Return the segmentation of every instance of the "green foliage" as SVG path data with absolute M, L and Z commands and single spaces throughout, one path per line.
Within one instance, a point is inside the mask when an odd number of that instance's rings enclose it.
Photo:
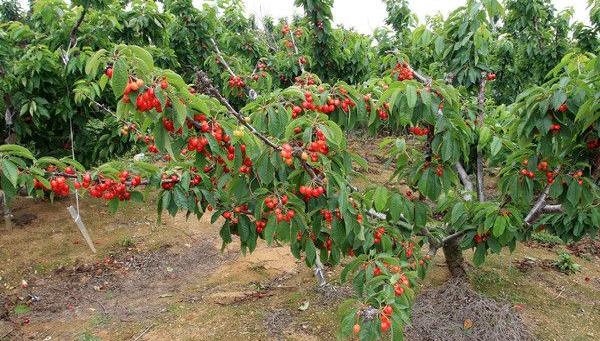
M 560 238 L 555 235 L 545 232 L 541 231 L 543 232 L 537 232 L 532 234 L 531 239 L 536 242 L 542 244 L 550 246 L 561 245 L 565 243 L 560 239 Z
M 573 259 L 573 258 L 569 253 L 565 252 L 561 252 L 558 257 L 558 259 L 552 264 L 556 267 L 562 272 L 569 275 L 577 272 L 581 270 L 581 265 L 577 264 Z
M 566 241 L 597 233 L 600 222 L 598 175 L 600 58 L 591 52 L 566 51 L 576 45 L 569 37 L 568 14 L 556 15 L 546 1 L 507 1 L 506 13 L 497 0 L 469 1 L 444 19 L 438 16 L 419 26 L 404 2 L 388 2 L 389 22 L 397 31 L 379 29 L 373 37 L 332 26 L 331 1 L 295 1 L 305 9 L 305 17 L 277 23 L 268 20 L 260 30 L 252 17 L 243 16 L 242 1 L 219 1 L 195 9 L 189 0 L 166 1 L 161 11 L 154 1 L 135 1 L 124 10 L 111 1 L 77 2 L 71 8 L 57 0 L 36 1 L 31 15 L 18 22 L 3 22 L 0 34 L 2 109 L 11 111 L 18 144 L 0 145 L 0 186 L 9 202 L 22 190 L 33 196 L 67 195 L 77 186 L 84 194 L 105 199 L 113 212 L 128 201 L 144 201 L 138 186 L 158 190 L 157 212 L 210 218 L 221 223 L 223 247 L 239 237 L 242 253 L 253 252 L 260 238 L 269 243 L 289 243 L 291 253 L 309 265 L 338 264 L 346 257 L 351 258 L 340 277 L 352 283 L 356 296 L 342 307 L 342 335 L 350 336 L 357 320 L 361 326 L 359 339 L 400 338 L 408 321 L 418 279 L 425 276 L 431 255 L 447 240 L 458 238 L 462 249 L 474 249 L 474 264 L 482 265 L 488 254 L 516 248 L 517 242 L 531 238 L 532 231 L 544 224 L 546 231 Z M 395 171 L 386 186 L 369 185 L 358 192 L 353 185 L 358 169 L 366 169 L 367 163 L 349 150 L 345 134 L 356 129 L 412 135 L 387 139 L 380 144 Z M 476 201 L 470 178 L 476 178 L 477 160 L 498 182 L 498 189 Z M 69 122 L 75 130 L 76 161 L 68 158 Z M 197 70 L 204 69 L 217 87 L 204 95 L 206 88 Z M 127 158 L 145 144 L 148 151 L 144 160 Z M 534 44 L 539 41 L 561 47 L 550 54 Z M 78 45 L 68 44 L 74 27 Z M 529 20 L 539 16 L 546 20 L 537 26 Z M 523 82 L 508 82 L 510 73 Z M 427 70 L 431 78 L 413 70 Z

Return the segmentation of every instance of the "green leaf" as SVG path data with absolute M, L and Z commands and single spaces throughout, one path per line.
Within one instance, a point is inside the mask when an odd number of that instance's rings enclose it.
M 109 212 L 113 214 L 117 211 L 119 204 L 119 199 L 117 198 L 113 198 L 113 199 L 109 201 L 108 205 L 109 209 Z
M 176 111 L 177 115 L 177 119 L 178 127 L 183 127 L 185 120 L 187 116 L 187 109 L 184 103 L 182 103 L 180 99 L 177 97 L 172 100 L 172 103 Z
M 486 252 L 485 244 L 482 243 L 478 245 L 477 246 L 476 250 L 473 256 L 473 262 L 475 266 L 479 266 L 482 265 L 485 260 Z
M 268 219 L 266 226 L 263 233 L 264 233 L 264 238 L 268 245 L 270 245 L 273 241 L 273 237 L 275 233 L 277 226 L 276 218 L 274 214 L 271 214 Z
M 500 151 L 502 147 L 502 139 L 496 136 L 494 136 L 492 140 L 491 146 L 491 156 L 493 157 L 497 155 Z
M 376 210 L 381 211 L 386 207 L 388 199 L 388 191 L 385 187 L 381 186 L 378 186 L 375 191 L 373 197 Z
M 498 216 L 495 220 L 493 228 L 493 234 L 495 237 L 499 237 L 500 236 L 504 233 L 506 226 L 506 219 L 502 216 Z
M 465 207 L 464 203 L 460 202 L 453 206 L 451 217 L 451 223 L 452 225 L 456 224 L 463 215 L 465 212 Z
M 128 47 L 131 51 L 134 56 L 140 59 L 145 63 L 147 68 L 151 70 L 154 68 L 154 65 L 152 56 L 148 51 L 141 47 L 134 45 L 129 45 Z
M 106 53 L 106 49 L 100 49 L 91 56 L 88 60 L 85 67 L 85 72 L 87 75 L 91 75 L 96 73 L 99 65 L 100 58 Z
M 479 136 L 478 148 L 479 150 L 483 150 L 484 148 L 490 140 L 492 136 L 492 133 L 489 127 L 485 126 L 481 128 Z
M 567 199 L 573 206 L 577 206 L 580 200 L 582 192 L 582 186 L 577 183 L 577 181 L 572 180 L 569 186 L 569 188 L 567 194 Z
M 317 251 L 315 246 L 312 240 L 308 239 L 306 243 L 305 250 L 306 255 L 305 260 L 308 266 L 310 266 L 314 265 L 316 258 L 316 253 Z
M 18 167 L 11 161 L 7 159 L 2 159 L 2 171 L 6 177 L 10 182 L 15 189 L 17 187 L 18 175 Z
M 23 147 L 18 145 L 10 144 L 6 144 L 4 145 L 0 145 L 0 153 L 19 156 L 22 157 L 33 160 L 34 158 L 33 154 L 26 148 Z
M 441 55 L 444 49 L 444 40 L 442 36 L 438 36 L 435 41 L 435 51 L 437 55 Z
M 567 96 L 565 92 L 561 90 L 558 90 L 554 92 L 554 93 L 551 100 L 552 100 L 552 105 L 554 109 L 555 110 L 556 110 L 567 100 Z
M 407 85 L 406 88 L 406 97 L 408 106 L 412 109 L 413 108 L 416 106 L 417 98 L 417 92 L 415 87 L 411 85 Z
M 123 95 L 128 83 L 128 75 L 127 66 L 125 62 L 121 59 L 117 59 L 117 60 L 114 64 L 113 69 L 112 86 L 113 92 L 116 98 L 120 99 Z

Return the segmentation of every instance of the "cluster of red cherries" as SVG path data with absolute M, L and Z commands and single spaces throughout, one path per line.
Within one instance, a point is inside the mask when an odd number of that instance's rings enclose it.
M 327 145 L 326 138 L 322 131 L 317 129 L 315 133 L 316 139 L 317 137 L 316 141 L 311 142 L 308 148 L 308 151 L 311 152 L 311 161 L 316 162 L 318 161 L 318 153 L 320 153 L 324 155 L 328 155 L 329 149 Z
M 67 182 L 65 177 L 61 176 L 58 176 L 50 181 L 51 189 L 56 195 L 61 196 L 65 196 L 69 195 L 70 188 Z
M 304 78 L 299 76 L 294 79 L 296 85 L 300 86 L 309 85 L 314 85 L 315 83 L 315 79 L 309 75 L 305 77 Z M 280 80 L 282 77 L 282 76 L 280 76 Z M 285 76 L 283 76 L 284 80 L 285 78 Z
M 230 88 L 244 88 L 246 85 L 244 81 L 241 77 L 231 75 L 228 82 Z
M 326 222 L 331 223 L 333 218 L 333 213 L 335 213 L 336 218 L 341 220 L 342 219 L 340 210 L 338 209 L 340 208 L 336 208 L 334 212 L 330 211 L 332 210 L 321 209 L 320 212 Z
M 307 186 L 301 185 L 299 188 L 299 192 L 304 196 L 304 200 L 307 201 L 311 199 L 312 198 L 317 198 L 321 196 L 325 193 L 325 189 L 321 186 Z
M 281 197 L 273 196 L 265 198 L 264 202 L 266 207 L 268 208 L 268 212 L 271 212 L 275 214 L 277 223 L 278 222 L 284 221 L 289 223 L 295 215 L 295 211 L 292 209 L 286 209 L 285 205 L 287 205 L 288 201 L 288 195 L 282 195 Z M 258 230 L 258 224 L 257 227 Z
M 430 131 L 428 127 L 423 128 L 416 126 L 418 127 L 409 127 L 408 129 L 409 133 L 410 133 L 417 136 L 424 136 L 428 135 Z
M 381 238 L 384 234 L 385 232 L 385 228 L 383 227 L 379 227 L 381 228 L 376 229 L 373 235 L 374 235 L 374 242 L 375 244 L 379 244 L 381 242 Z
M 231 211 L 226 211 L 222 213 L 222 217 L 226 219 L 227 220 L 231 221 L 231 223 L 235 225 L 239 222 L 239 220 L 238 216 L 241 214 L 247 214 L 249 213 L 247 204 L 243 204 L 237 207 L 236 207 Z
M 287 143 L 282 145 L 282 148 L 280 154 L 286 165 L 291 166 L 293 162 L 292 155 L 293 157 L 293 148 L 289 143 L 288 145 Z
M 397 79 L 400 81 L 409 80 L 413 80 L 414 78 L 414 73 L 407 63 L 398 63 L 394 69 L 393 74 L 398 74 Z
M 481 234 L 477 233 L 473 238 L 476 244 L 479 244 L 486 241 L 489 237 L 490 233 L 489 232 L 485 232 L 487 233 Z

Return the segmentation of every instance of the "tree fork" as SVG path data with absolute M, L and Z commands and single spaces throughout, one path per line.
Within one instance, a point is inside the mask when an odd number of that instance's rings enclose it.
M 464 267 L 464 259 L 462 251 L 460 244 L 461 238 L 455 237 L 457 238 L 449 238 L 445 240 L 442 246 L 446 264 L 451 276 L 454 278 L 466 278 L 466 271 Z

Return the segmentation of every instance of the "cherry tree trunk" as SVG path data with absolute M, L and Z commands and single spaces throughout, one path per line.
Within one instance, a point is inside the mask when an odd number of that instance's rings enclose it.
M 460 242 L 461 238 L 455 238 L 446 242 L 443 246 L 443 250 L 446 262 L 447 267 L 450 273 L 451 277 L 456 278 L 466 278 L 466 272 L 464 266 L 464 260 L 462 251 L 460 246 Z

